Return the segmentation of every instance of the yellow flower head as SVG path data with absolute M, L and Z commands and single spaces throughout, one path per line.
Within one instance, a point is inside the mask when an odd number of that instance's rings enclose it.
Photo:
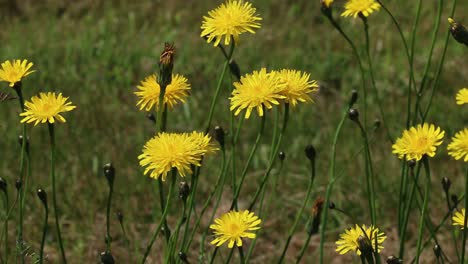
M 295 70 L 283 69 L 283 70 L 276 72 L 281 81 L 285 83 L 285 88 L 281 92 L 282 95 L 285 96 L 285 101 L 289 103 L 293 106 L 296 106 L 298 102 L 314 102 L 310 96 L 311 93 L 318 91 L 318 85 L 316 80 L 310 80 L 310 74 Z
M 22 80 L 23 77 L 25 77 L 31 73 L 35 71 L 30 69 L 33 65 L 33 63 L 26 60 L 20 61 L 22 60 L 17 60 L 9 61 L 7 60 L 1 64 L 0 75 L 0 81 L 4 81 L 9 82 L 9 86 L 13 88 L 14 84 Z
M 459 106 L 460 105 L 468 103 L 468 88 L 464 88 L 460 89 L 456 96 L 456 102 Z
M 401 160 L 406 154 L 406 160 L 414 160 L 418 161 L 425 155 L 431 157 L 435 156 L 436 148 L 438 146 L 442 143 L 445 132 L 440 129 L 432 124 L 425 123 L 422 125 L 420 124 L 416 127 L 412 127 L 408 130 L 404 130 L 402 137 L 397 139 L 395 143 L 392 146 L 392 153 L 397 154 Z
M 248 238 L 252 239 L 256 237 L 256 234 L 248 231 L 254 231 L 260 229 L 259 224 L 260 226 L 261 220 L 251 212 L 247 211 L 249 210 L 240 211 L 231 211 L 223 215 L 219 218 L 215 220 L 215 224 L 210 225 L 210 229 L 214 230 L 215 239 L 210 243 L 219 247 L 227 241 L 228 241 L 228 247 L 232 249 L 235 243 L 237 247 L 242 247 L 242 238 Z
M 334 1 L 335 0 L 320 0 L 321 3 L 323 7 L 330 8 L 332 4 Z
M 459 211 L 455 212 L 455 213 L 452 217 L 452 225 L 455 226 L 460 226 L 461 229 L 464 229 L 465 225 L 464 224 L 465 212 L 465 208 L 463 208 Z
M 464 162 L 468 162 L 468 128 L 465 128 L 465 129 L 456 133 L 454 137 L 452 138 L 452 142 L 448 145 L 447 150 L 448 148 L 448 154 L 455 158 L 457 160 L 462 159 L 463 157 Z
M 254 28 L 260 28 L 260 24 L 257 21 L 263 20 L 255 14 L 256 9 L 252 7 L 251 3 L 240 0 L 228 0 L 227 2 L 222 4 L 218 7 L 207 14 L 210 16 L 204 16 L 201 28 L 202 30 L 201 37 L 207 37 L 207 42 L 209 43 L 215 39 L 214 46 L 218 46 L 224 36 L 224 45 L 230 45 L 231 36 L 237 44 L 240 33 L 246 32 L 255 33 Z
M 369 242 L 370 241 L 369 245 L 372 244 L 372 250 L 375 252 L 377 249 L 379 253 L 383 248 L 382 243 L 385 241 L 386 237 L 384 233 L 379 231 L 379 229 L 372 226 L 368 227 L 365 225 L 360 226 L 356 224 L 355 228 L 351 228 L 345 231 L 345 233 L 340 234 L 340 239 L 336 243 L 337 246 L 336 251 L 343 255 L 350 251 L 354 251 L 358 255 L 360 256 L 362 252 L 360 247 L 359 240 L 364 239 Z M 377 245 L 376 242 L 376 236 L 377 238 Z M 363 229 L 365 232 L 364 234 Z
M 279 105 L 281 99 L 287 98 L 281 94 L 286 85 L 279 77 L 276 72 L 267 73 L 265 68 L 263 68 L 259 71 L 255 71 L 251 74 L 247 74 L 241 77 L 240 82 L 235 82 L 234 84 L 235 88 L 230 98 L 231 102 L 230 111 L 236 110 L 235 115 L 238 115 L 242 110 L 246 109 L 245 119 L 250 117 L 252 110 L 256 108 L 259 116 L 263 116 L 263 106 L 270 110 L 273 105 Z
M 366 17 L 368 17 L 371 13 L 380 9 L 380 5 L 377 1 L 373 0 L 348 0 L 345 5 L 345 11 L 340 15 L 345 17 L 352 16 L 355 18 L 360 14 L 361 14 Z
M 165 181 L 167 175 L 171 170 L 172 168 L 176 168 L 179 174 L 184 177 L 188 173 L 192 173 L 191 165 L 201 166 L 200 161 L 205 154 L 213 152 L 218 149 L 210 144 L 211 137 L 200 132 L 194 132 L 190 133 L 160 133 L 148 141 L 143 148 L 143 153 L 137 157 L 139 158 L 141 167 L 145 167 L 144 175 L 150 173 L 150 177 L 157 179 L 161 176 L 163 181 Z
M 67 102 L 68 97 L 63 97 L 61 93 L 57 94 L 52 92 L 46 93 L 40 93 L 39 96 L 33 96 L 30 101 L 25 101 L 25 111 L 19 115 L 24 117 L 21 121 L 21 123 L 30 123 L 35 122 L 34 126 L 40 123 L 45 123 L 47 122 L 52 124 L 56 121 L 64 123 L 66 122 L 65 118 L 61 114 L 61 113 L 70 111 L 76 108 L 71 102 Z
M 137 88 L 139 90 L 133 93 L 140 98 L 136 105 L 142 110 L 150 111 L 153 105 L 157 111 L 158 109 L 160 90 L 160 86 L 157 82 L 157 76 L 154 74 L 145 78 Z M 191 88 L 185 77 L 177 74 L 172 76 L 172 81 L 166 88 L 164 96 L 164 103 L 171 109 L 180 102 L 185 102 L 185 98 L 188 96 L 188 92 Z

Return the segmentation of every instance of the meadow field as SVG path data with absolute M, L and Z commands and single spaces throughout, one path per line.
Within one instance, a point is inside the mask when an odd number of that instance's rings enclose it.
M 221 88 L 209 130 L 214 151 L 201 160 L 202 166 L 193 171 L 199 174 L 194 203 L 194 210 L 188 224 L 190 233 L 211 193 L 221 194 L 215 187 L 220 175 L 228 177 L 218 204 L 211 200 L 189 247 L 184 253 L 188 263 L 209 263 L 214 250 L 210 214 L 219 217 L 230 210 L 234 191 L 246 163 L 250 161 L 236 206 L 240 210 L 251 209 L 262 221 L 255 240 L 245 239 L 243 248 L 249 263 L 275 263 L 280 259 L 291 228 L 295 227 L 282 263 L 295 263 L 303 247 L 305 252 L 299 263 L 368 263 L 353 252 L 342 255 L 336 251 L 336 242 L 344 231 L 357 225 L 375 225 L 387 236 L 380 254 L 374 251 L 376 263 L 384 263 L 390 255 L 400 257 L 404 248 L 403 263 L 461 263 L 463 231 L 452 225 L 450 203 L 456 200 L 460 209 L 465 207 L 466 161 L 454 159 L 446 150 L 451 138 L 468 124 L 468 105 L 457 105 L 455 98 L 458 91 L 468 87 L 468 46 L 459 43 L 450 35 L 448 17 L 468 26 L 468 0 L 426 1 L 381 0 L 401 27 L 407 46 L 403 42 L 393 20 L 383 8 L 373 11 L 366 19 L 369 30 L 369 52 L 375 84 L 371 77 L 362 18 L 340 17 L 347 1 L 333 1 L 333 17 L 357 48 L 363 66 L 364 74 L 351 47 L 322 11 L 322 1 L 251 0 L 256 15 L 262 18 L 254 34 L 241 34 L 232 56 L 244 76 L 262 68 L 269 70 L 294 69 L 308 74 L 320 87 L 309 94 L 314 101 L 289 107 L 283 104 L 265 112 L 264 133 L 257 145 L 260 118 L 256 111 L 246 120 L 244 110 L 237 116 L 232 115 L 229 98 L 238 79 L 229 69 L 219 84 Z M 160 57 L 167 41 L 174 44 L 173 72 L 185 76 L 191 87 L 185 101 L 168 110 L 165 131 L 178 132 L 205 131 L 210 109 L 226 59 L 220 49 L 200 36 L 203 19 L 223 1 L 98 0 L 62 1 L 0 0 L 0 62 L 17 59 L 32 62 L 34 72 L 23 78 L 20 88 L 26 102 L 41 92 L 63 93 L 77 108 L 64 115 L 66 122 L 55 125 L 57 199 L 63 243 L 69 263 L 101 263 L 101 252 L 110 250 L 116 263 L 140 263 L 162 214 L 158 180 L 145 175 L 139 157 L 146 142 L 156 135 L 156 125 L 148 116 L 159 117 L 154 108 L 147 112 L 137 108 L 137 88 L 147 76 L 160 72 Z M 46 124 L 27 124 L 30 174 L 24 192 L 24 241 L 18 241 L 19 202 L 15 182 L 19 179 L 22 148 L 17 139 L 23 132 L 17 95 L 7 82 L 0 82 L 0 177 L 6 181 L 11 211 L 7 233 L 8 241 L 0 240 L 0 260 L 4 263 L 38 263 L 43 228 L 44 208 L 36 193 L 39 187 L 47 191 L 50 211 L 44 250 L 44 263 L 63 263 L 57 239 L 52 198 L 49 133 Z M 412 168 L 392 152 L 392 147 L 405 129 L 424 122 L 439 126 L 446 134 L 434 157 L 425 156 L 416 163 L 414 171 L 421 175 L 414 185 Z M 178 244 L 165 241 L 164 231 L 156 239 L 145 263 L 167 263 L 180 262 Z M 176 189 L 166 219 L 173 232 L 181 222 L 180 237 L 184 232 L 186 211 Z M 109 220 L 112 246 L 106 245 L 106 225 L 109 188 L 103 168 L 109 162 L 116 169 Z M 314 215 L 314 203 L 322 197 L 327 213 L 326 228 L 309 235 Z M 213 263 L 238 262 L 243 258 L 222 244 Z M 277 150 L 284 153 L 284 160 L 277 158 L 275 148 L 285 109 L 289 109 L 287 128 Z M 216 138 L 215 125 L 226 131 L 226 162 Z M 260 197 L 262 202 L 249 209 L 265 174 L 271 174 Z M 401 244 L 402 206 L 408 210 L 407 228 Z M 359 110 L 359 123 L 348 118 L 348 107 Z M 8 210 L 0 203 L 0 223 L 4 226 Z M 450 192 L 445 192 L 441 182 L 444 177 L 451 180 Z M 303 153 L 310 144 L 315 151 L 312 159 Z M 177 185 L 184 180 L 194 187 L 189 173 L 185 178 L 177 177 Z M 436 240 L 443 253 L 438 257 L 433 250 Z M 357 102 L 349 104 L 353 89 L 358 93 Z M 238 126 L 238 139 L 233 149 L 232 142 Z M 249 154 L 253 146 L 258 147 L 250 160 Z M 309 194 L 310 174 L 315 177 Z M 163 185 L 167 195 L 170 180 Z M 412 68 L 408 60 L 407 51 L 413 62 Z M 374 190 L 368 189 L 370 177 Z M 4 244 L 9 245 L 7 259 Z M 206 241 L 200 242 L 206 230 Z M 458 195 L 453 200 L 447 193 Z M 415 185 L 415 195 L 409 196 Z M 298 214 L 304 203 L 303 214 Z

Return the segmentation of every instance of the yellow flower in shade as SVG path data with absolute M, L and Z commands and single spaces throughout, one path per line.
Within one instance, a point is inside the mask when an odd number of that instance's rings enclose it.
M 138 156 L 140 165 L 145 168 L 144 174 L 148 174 L 152 178 L 158 179 L 160 176 L 164 182 L 172 168 L 176 168 L 179 174 L 183 177 L 192 172 L 191 166 L 201 166 L 200 161 L 205 154 L 213 152 L 218 149 L 210 144 L 211 137 L 203 133 L 195 131 L 191 133 L 160 133 L 148 141 L 143 148 L 143 153 Z
M 323 6 L 327 8 L 331 8 L 330 7 L 334 1 L 335 0 L 320 0 L 320 1 L 322 5 Z
M 416 127 L 412 127 L 408 130 L 404 130 L 402 137 L 397 139 L 395 143 L 392 146 L 392 153 L 397 154 L 401 160 L 405 155 L 407 160 L 414 160 L 418 161 L 425 155 L 431 157 L 435 156 L 436 148 L 438 146 L 442 143 L 445 132 L 440 129 L 432 124 L 425 123 L 422 125 L 420 124 Z
M 260 25 L 257 21 L 263 20 L 255 14 L 256 9 L 252 7 L 251 3 L 240 0 L 228 0 L 227 2 L 222 4 L 214 10 L 208 12 L 208 16 L 204 16 L 201 28 L 202 30 L 201 37 L 206 37 L 208 44 L 215 39 L 214 46 L 218 46 L 224 36 L 224 44 L 229 46 L 232 37 L 237 44 L 240 33 L 246 32 L 255 33 L 254 28 L 260 28 Z
M 468 88 L 464 88 L 460 89 L 456 96 L 456 102 L 459 106 L 460 105 L 468 103 Z
M 355 18 L 361 13 L 363 16 L 368 17 L 371 13 L 380 9 L 380 5 L 377 1 L 373 0 L 348 0 L 345 5 L 345 11 L 340 15 L 345 17 L 352 16 Z
M 462 159 L 463 157 L 464 162 L 468 162 L 468 128 L 465 128 L 465 129 L 456 133 L 454 137 L 452 138 L 452 142 L 448 145 L 447 150 L 448 150 L 448 154 L 455 158 L 457 160 Z
M 133 93 L 138 96 L 140 100 L 137 102 L 137 106 L 142 110 L 150 111 L 153 105 L 157 111 L 158 108 L 160 91 L 160 86 L 157 82 L 157 76 L 154 74 L 147 77 L 137 87 L 139 90 Z M 172 108 L 180 102 L 185 102 L 185 98 L 188 96 L 188 92 L 191 88 L 191 87 L 186 78 L 181 75 L 176 74 L 172 75 L 172 79 L 171 83 L 167 87 L 164 96 L 164 103 L 167 103 L 168 108 Z
M 215 239 L 210 243 L 219 247 L 223 244 L 228 241 L 228 247 L 231 248 L 235 245 L 240 248 L 243 245 L 242 238 L 248 238 L 252 239 L 256 237 L 256 234 L 251 232 L 260 229 L 259 224 L 260 226 L 261 221 L 253 212 L 249 212 L 247 209 L 243 211 L 231 211 L 223 215 L 219 218 L 215 219 L 215 223 L 210 225 L 210 229 L 214 230 Z
M 30 123 L 35 122 L 34 126 L 40 123 L 55 123 L 55 121 L 62 122 L 62 123 L 66 122 L 65 118 L 61 114 L 61 113 L 70 111 L 76 108 L 71 102 L 67 102 L 68 97 L 63 97 L 61 93 L 57 94 L 52 92 L 46 93 L 40 93 L 39 96 L 33 96 L 30 101 L 25 101 L 25 111 L 19 115 L 25 118 L 21 119 L 21 123 Z
M 4 81 L 9 82 L 9 86 L 13 88 L 14 84 L 22 80 L 23 77 L 25 77 L 31 73 L 35 71 L 30 69 L 33 65 L 33 63 L 26 60 L 20 61 L 22 60 L 17 60 L 9 61 L 7 60 L 1 64 L 0 75 L 0 81 Z
M 372 226 L 368 227 L 365 225 L 360 226 L 356 224 L 354 228 L 350 228 L 340 235 L 340 239 L 336 243 L 337 246 L 336 251 L 343 255 L 350 251 L 354 251 L 359 257 L 362 253 L 363 248 L 360 248 L 360 240 L 364 239 L 369 245 L 372 244 L 372 250 L 375 252 L 377 249 L 379 253 L 383 247 L 382 245 L 386 238 L 385 234 L 383 232 L 379 232 L 379 229 Z M 376 242 L 376 237 L 377 239 L 377 245 Z
M 284 82 L 286 86 L 281 92 L 282 95 L 285 96 L 285 101 L 289 103 L 293 106 L 296 106 L 298 102 L 314 102 L 310 96 L 311 93 L 318 91 L 318 85 L 316 80 L 310 80 L 310 74 L 295 70 L 284 69 L 280 71 L 275 72 L 282 82 Z
M 235 112 L 236 117 L 242 110 L 246 109 L 245 119 L 249 118 L 253 109 L 257 109 L 259 116 L 263 116 L 263 106 L 270 110 L 273 105 L 279 105 L 281 99 L 287 98 L 281 94 L 286 85 L 278 76 L 275 72 L 267 73 L 265 68 L 263 68 L 259 71 L 255 71 L 251 74 L 247 74 L 241 77 L 240 82 L 235 82 L 234 84 L 235 88 L 230 99 L 231 103 L 230 110 Z
M 464 229 L 465 225 L 464 224 L 465 212 L 465 208 L 463 208 L 459 211 L 455 212 L 453 216 L 452 217 L 452 225 L 455 226 L 460 226 L 461 229 Z

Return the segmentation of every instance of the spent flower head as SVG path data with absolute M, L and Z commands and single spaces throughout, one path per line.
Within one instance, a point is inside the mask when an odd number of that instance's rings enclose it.
M 213 10 L 208 12 L 208 16 L 204 16 L 201 28 L 202 30 L 201 37 L 206 37 L 208 44 L 214 40 L 214 46 L 218 46 L 224 36 L 224 44 L 229 46 L 232 37 L 237 44 L 240 34 L 246 32 L 255 33 L 254 29 L 260 28 L 260 23 L 256 22 L 263 19 L 255 14 L 256 10 L 251 3 L 240 0 L 229 0 Z
M 465 225 L 464 224 L 465 212 L 465 208 L 463 208 L 459 211 L 455 212 L 453 216 L 452 217 L 452 225 L 455 226 L 460 226 L 461 229 L 464 229 Z
M 340 239 L 336 243 L 337 246 L 336 251 L 343 255 L 350 251 L 354 251 L 359 257 L 362 253 L 363 248 L 360 248 L 360 242 L 363 238 L 367 241 L 372 245 L 372 250 L 380 252 L 383 248 L 382 243 L 385 241 L 386 237 L 384 233 L 379 231 L 379 229 L 373 226 L 366 227 L 366 225 L 360 226 L 356 224 L 354 228 L 350 228 L 340 235 Z M 376 242 L 376 237 L 377 239 L 377 245 Z
M 400 159 L 406 156 L 406 160 L 414 160 L 418 161 L 425 155 L 431 157 L 435 156 L 436 151 L 437 147 L 442 143 L 445 132 L 440 129 L 432 124 L 423 123 L 404 131 L 401 137 L 396 140 L 395 144 L 392 145 L 392 153 L 397 154 Z
M 464 162 L 468 162 L 468 127 L 457 133 L 455 135 L 452 139 L 451 143 L 447 146 L 448 154 L 455 158 L 457 160 L 463 159 Z
M 460 89 L 456 96 L 456 102 L 458 105 L 467 104 L 468 102 L 468 88 L 464 88 Z
M 355 18 L 359 16 L 361 13 L 364 17 L 368 17 L 372 12 L 379 10 L 381 6 L 380 5 L 377 1 L 373 0 L 348 0 L 345 5 L 345 11 L 340 15 L 346 17 L 351 16 Z
M 33 63 L 26 60 L 13 60 L 11 61 L 7 60 L 1 64 L 0 75 L 0 81 L 4 81 L 9 82 L 9 86 L 12 87 L 16 84 L 15 83 L 19 82 L 25 77 L 31 73 L 35 71 L 34 70 L 30 70 L 33 65 Z
M 292 105 L 293 107 L 297 105 L 298 102 L 313 102 L 310 94 L 318 91 L 318 85 L 316 80 L 310 80 L 310 74 L 295 70 L 283 69 L 284 70 L 276 71 L 275 73 L 285 85 L 284 89 L 281 90 L 280 94 L 285 96 L 285 101 Z
M 67 102 L 68 97 L 63 97 L 61 93 L 57 94 L 53 92 L 49 92 L 47 93 L 41 93 L 37 96 L 33 96 L 30 101 L 25 101 L 25 111 L 19 115 L 25 118 L 21 119 L 21 123 L 30 123 L 35 122 L 34 124 L 35 126 L 40 123 L 54 123 L 57 121 L 62 123 L 66 122 L 65 118 L 60 113 L 71 111 L 76 108 L 71 102 Z
M 145 168 L 144 174 L 148 174 L 152 178 L 158 179 L 160 176 L 164 182 L 167 176 L 167 175 L 173 168 L 177 169 L 178 173 L 183 177 L 192 172 L 191 166 L 201 166 L 200 161 L 205 154 L 213 152 L 217 149 L 210 142 L 211 138 L 210 136 L 200 132 L 184 133 L 163 133 L 158 134 L 147 142 L 144 147 L 141 155 L 138 156 L 141 166 Z
M 260 229 L 259 224 L 260 226 L 261 220 L 253 212 L 249 212 L 247 209 L 243 211 L 231 211 L 223 215 L 219 218 L 214 220 L 216 222 L 210 225 L 210 229 L 213 229 L 215 238 L 211 243 L 219 247 L 226 242 L 228 242 L 228 247 L 231 248 L 235 245 L 240 248 L 243 245 L 242 238 L 248 238 L 252 239 L 256 237 L 256 233 L 250 232 Z
M 246 110 L 245 119 L 249 118 L 253 109 L 256 109 L 259 116 L 264 116 L 263 106 L 270 110 L 273 105 L 279 105 L 281 99 L 286 99 L 286 97 L 281 94 L 285 88 L 286 84 L 280 79 L 277 73 L 273 72 L 267 73 L 266 69 L 262 68 L 260 71 L 254 71 L 253 73 L 242 76 L 239 82 L 234 83 L 235 88 L 232 93 L 232 96 L 229 98 L 231 102 L 230 110 L 235 111 L 235 115 L 238 115 L 242 110 Z
M 137 88 L 139 90 L 133 93 L 138 96 L 139 100 L 136 105 L 142 110 L 150 111 L 154 106 L 157 111 L 158 109 L 159 100 L 160 92 L 160 85 L 157 81 L 157 76 L 154 74 L 145 78 Z M 167 86 L 164 95 L 164 102 L 170 110 L 172 108 L 180 102 L 184 102 L 189 93 L 187 92 L 192 88 L 184 76 L 177 74 L 174 75 L 172 75 L 172 79 L 171 83 Z

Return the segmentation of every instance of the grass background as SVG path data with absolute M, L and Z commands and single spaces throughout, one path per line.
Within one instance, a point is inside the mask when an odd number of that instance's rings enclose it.
M 187 76 L 193 88 L 188 102 L 169 113 L 169 129 L 173 131 L 204 130 L 206 116 L 224 58 L 219 51 L 199 37 L 202 16 L 218 5 L 221 1 L 72 1 L 18 1 L 15 8 L 10 1 L 2 0 L 1 4 L 0 60 L 25 58 L 33 62 L 36 72 L 24 79 L 23 88 L 26 99 L 42 91 L 56 91 L 68 96 L 78 108 L 66 116 L 67 124 L 57 126 L 59 205 L 61 212 L 66 250 L 71 263 L 97 262 L 99 252 L 105 249 L 105 210 L 107 187 L 101 168 L 106 163 L 112 160 L 117 170 L 112 212 L 122 211 L 131 243 L 130 249 L 125 247 L 117 220 L 113 218 L 111 233 L 114 239 L 113 251 L 118 263 L 135 263 L 141 256 L 152 229 L 157 223 L 153 218 L 153 205 L 158 202 L 154 194 L 155 182 L 143 175 L 137 159 L 143 145 L 154 134 L 154 127 L 136 107 L 135 86 L 145 77 L 157 70 L 157 60 L 165 41 L 173 41 L 177 49 L 175 72 Z M 305 195 L 305 187 L 310 173 L 303 149 L 309 143 L 317 148 L 317 177 L 313 197 L 324 196 L 327 180 L 332 136 L 351 90 L 361 88 L 359 68 L 348 46 L 320 13 L 318 1 L 252 1 L 262 19 L 262 28 L 254 35 L 244 34 L 234 56 L 244 74 L 265 66 L 269 69 L 293 68 L 311 73 L 312 77 L 320 81 L 321 87 L 313 105 L 301 105 L 292 112 L 287 137 L 282 148 L 286 155 L 285 167 L 279 176 L 281 191 L 272 201 L 269 215 L 264 224 L 252 262 L 264 263 L 278 256 L 288 229 Z M 369 17 L 372 51 L 378 88 L 392 137 L 399 136 L 405 125 L 406 111 L 406 90 L 409 71 L 402 43 L 389 17 L 382 10 Z M 352 122 L 346 122 L 338 147 L 338 171 L 343 171 L 332 196 L 337 206 L 352 214 L 359 223 L 370 223 L 363 185 L 364 175 L 362 157 L 353 155 L 361 146 L 359 131 Z M 445 65 L 428 120 L 439 125 L 447 132 L 446 140 L 467 123 L 466 109 L 455 105 L 455 92 L 468 84 L 467 49 L 450 38 Z M 379 225 L 389 236 L 383 256 L 397 253 L 396 219 L 400 162 L 391 153 L 391 145 L 385 138 L 384 129 L 378 129 L 373 134 L 372 152 L 377 179 Z M 36 188 L 42 187 L 51 192 L 48 174 L 49 147 L 46 127 L 31 127 L 30 131 L 33 173 L 27 198 L 25 240 L 30 254 L 38 251 L 42 221 L 42 208 L 35 194 Z M 16 101 L 0 102 L 0 175 L 12 186 L 18 174 L 20 148 L 16 140 L 22 129 L 18 122 L 19 107 Z M 446 211 L 444 196 L 439 183 L 443 176 L 451 177 L 455 193 L 462 193 L 463 166 L 441 151 L 431 162 L 434 184 L 429 212 L 436 223 Z M 419 84 L 428 55 L 437 7 L 436 3 L 423 1 L 422 21 L 417 32 L 415 60 L 415 77 Z M 266 166 L 271 135 L 267 133 L 249 173 L 241 200 L 248 203 Z M 348 263 L 352 258 L 340 256 L 334 252 L 334 242 L 341 230 L 355 223 L 332 211 L 325 253 L 331 263 Z M 400 23 L 408 40 L 414 18 L 415 2 L 399 1 L 384 1 Z M 212 190 L 220 159 L 220 155 L 210 157 L 204 165 L 198 197 L 204 197 Z M 243 164 L 256 132 L 257 118 L 252 118 L 245 123 L 241 136 L 239 164 Z M 228 102 L 230 79 L 226 78 L 213 124 L 228 127 Z M 364 35 L 360 20 L 339 18 L 343 27 L 360 48 L 364 48 Z M 446 19 L 451 3 L 445 2 L 433 63 L 438 63 L 448 25 Z M 58 263 L 58 251 L 51 218 L 46 250 L 50 263 Z M 304 218 L 287 256 L 293 260 L 305 237 Z M 455 18 L 468 25 L 467 1 L 458 1 Z M 318 235 L 312 239 L 304 263 L 313 263 L 317 258 Z M 448 223 L 440 238 L 449 253 L 453 252 Z M 369 121 L 379 117 L 374 96 L 370 96 Z M 162 245 L 156 244 L 149 263 L 158 263 Z M 419 218 L 415 209 L 409 231 L 414 234 Z M 410 235 L 407 247 L 411 256 L 415 246 L 414 236 Z M 227 194 L 218 212 L 229 206 L 230 192 L 226 189 Z M 198 251 L 196 244 L 188 258 L 196 263 Z M 340 13 L 343 1 L 336 1 L 335 17 Z M 430 84 L 437 69 L 434 65 L 429 72 Z M 427 249 L 424 257 L 429 263 L 433 250 Z M 14 230 L 10 229 L 10 244 L 14 246 Z M 1 84 L 1 92 L 10 91 L 6 84 Z

